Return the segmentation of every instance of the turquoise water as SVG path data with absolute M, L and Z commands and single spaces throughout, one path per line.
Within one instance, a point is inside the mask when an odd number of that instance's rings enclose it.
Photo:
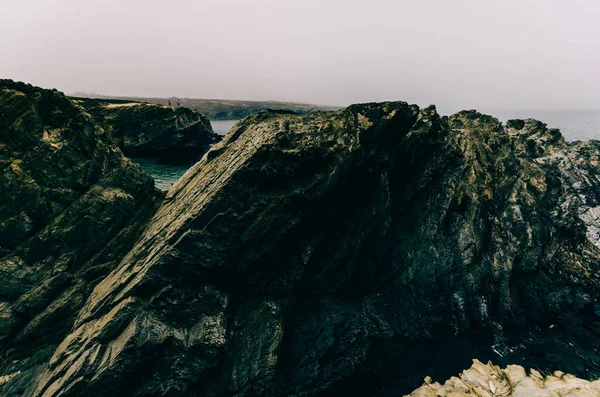
M 513 119 L 535 118 L 544 122 L 551 128 L 559 128 L 567 141 L 600 139 L 600 111 L 588 110 L 518 110 L 516 111 L 496 111 L 491 113 L 503 122 Z M 134 162 L 138 163 L 145 171 L 155 179 L 157 187 L 166 190 L 180 178 L 194 162 L 174 165 L 157 159 L 141 158 L 131 158 Z M 222 121 L 211 121 L 214 131 L 221 135 L 225 135 L 238 120 L 226 120 Z
M 154 178 L 156 186 L 162 190 L 168 190 L 198 159 L 193 159 L 187 162 L 179 164 L 174 164 L 166 159 L 156 158 L 148 158 L 132 157 L 131 160 L 136 163 L 139 164 L 146 173 Z M 221 120 L 217 121 L 211 121 L 212 128 L 218 135 L 225 135 L 238 120 Z
M 154 178 L 156 187 L 162 190 L 168 190 L 194 163 L 194 162 L 183 164 L 175 165 L 162 162 L 160 159 L 152 158 L 131 158 L 131 160 L 141 166 L 145 173 Z

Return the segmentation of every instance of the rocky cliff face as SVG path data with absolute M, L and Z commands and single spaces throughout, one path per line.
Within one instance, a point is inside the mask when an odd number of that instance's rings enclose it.
M 409 397 L 444 397 L 477 396 L 521 397 L 542 396 L 565 397 L 569 396 L 592 397 L 600 396 L 600 380 L 590 382 L 556 370 L 552 375 L 544 376 L 533 368 L 528 375 L 523 367 L 515 365 L 509 365 L 506 369 L 502 369 L 489 363 L 485 365 L 475 359 L 471 368 L 461 373 L 460 377 L 453 377 L 442 385 L 437 382 L 433 383 L 430 378 L 426 378 L 423 386 L 411 393 Z
M 152 180 L 122 155 L 103 131 L 94 124 L 90 116 L 60 93 L 6 80 L 0 81 L 0 396 L 19 396 L 30 386 L 39 372 L 44 370 L 57 345 L 68 335 L 78 312 L 96 284 L 114 268 L 120 258 L 129 250 L 161 199 L 154 189 Z
M 84 283 L 65 317 L 51 323 L 60 329 L 38 354 L 38 341 L 25 347 L 16 334 L 26 328 L 43 335 L 40 322 L 12 324 L 14 302 L 28 295 L 26 287 L 15 290 L 7 305 L 4 363 L 0 373 L 0 392 L 10 395 L 45 396 L 282 396 L 397 395 L 415 389 L 427 374 L 442 380 L 462 370 L 475 357 L 551 371 L 560 369 L 589 379 L 600 374 L 598 351 L 599 241 L 599 186 L 600 144 L 591 142 L 568 145 L 557 132 L 534 120 L 512 121 L 506 125 L 472 110 L 441 118 L 432 107 L 423 109 L 400 102 L 355 105 L 339 112 L 299 115 L 281 111 L 260 113 L 242 121 L 172 188 L 145 229 L 143 225 L 155 201 L 139 199 L 120 178 L 128 169 L 134 182 L 141 176 L 118 154 L 122 171 L 91 173 L 112 181 L 99 187 L 119 185 L 132 197 L 122 208 L 133 227 L 118 249 L 98 243 L 110 258 L 88 261 L 82 252 L 64 266 L 57 251 L 84 249 L 68 236 L 86 236 L 74 226 L 87 219 L 107 222 L 95 228 L 121 231 L 119 223 L 98 211 L 64 213 L 53 229 L 60 237 L 35 253 L 54 252 L 48 269 L 66 269 L 70 283 Z M 20 277 L 22 270 L 46 266 L 37 256 L 7 265 L 12 277 Z M 72 122 L 61 131 L 80 137 L 78 124 Z M 11 117 L 14 130 L 29 125 Z M 55 274 L 40 273 L 33 285 Z M 142 233 L 131 249 L 129 244 L 141 229 Z
M 213 131 L 209 121 L 204 115 L 188 108 L 164 106 L 146 103 L 128 102 L 111 102 L 102 100 L 86 99 L 75 99 L 75 101 L 85 107 L 96 119 L 117 141 L 121 149 L 128 155 L 159 155 L 163 154 L 192 155 L 198 158 L 213 144 L 219 141 L 221 137 Z
M 80 310 L 71 333 L 65 338 L 28 392 L 38 396 L 106 395 L 299 396 L 331 396 L 343 394 L 394 395 L 413 389 L 426 374 L 445 376 L 460 371 L 472 357 L 491 356 L 553 370 L 557 367 L 587 377 L 599 374 L 594 307 L 599 295 L 597 222 L 599 146 L 593 142 L 568 145 L 558 133 L 533 120 L 514 121 L 503 127 L 496 119 L 469 110 L 444 119 L 433 108 L 421 109 L 401 102 L 357 105 L 336 113 L 300 116 L 283 112 L 263 112 L 240 123 L 171 189 L 138 243 L 96 287 Z M 544 352 L 538 351 L 534 340 L 554 343 Z M 590 319 L 578 324 L 573 319 Z

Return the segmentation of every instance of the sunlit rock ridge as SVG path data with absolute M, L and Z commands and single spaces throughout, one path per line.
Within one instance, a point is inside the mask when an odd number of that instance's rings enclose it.
M 431 378 L 426 378 L 423 386 L 411 393 L 408 397 L 448 397 L 471 396 L 525 397 L 540 396 L 567 397 L 567 396 L 594 397 L 600 395 L 600 379 L 592 382 L 580 379 L 557 370 L 551 375 L 544 376 L 533 368 L 528 375 L 523 367 L 515 365 L 510 365 L 506 368 L 502 369 L 490 363 L 486 365 L 475 359 L 472 367 L 462 372 L 459 377 L 453 377 L 447 381 L 443 385 L 437 382 L 432 382 Z
M 162 197 L 152 187 L 149 178 L 122 156 L 114 139 L 109 139 L 89 114 L 59 93 L 3 81 L 0 120 L 1 192 L 10 192 L 11 206 L 1 203 L 0 232 L 15 237 L 1 247 L 0 270 L 11 289 L 2 286 L 0 394 L 34 396 L 276 396 L 401 395 L 417 389 L 428 374 L 440 383 L 468 367 L 474 358 L 504 366 L 518 364 L 548 374 L 558 370 L 592 381 L 600 374 L 598 350 L 599 224 L 600 190 L 598 173 L 600 145 L 593 141 L 567 144 L 558 132 L 535 120 L 515 120 L 503 125 L 496 119 L 471 110 L 442 118 L 433 107 L 423 109 L 401 102 L 359 104 L 339 111 L 300 115 L 284 111 L 264 111 L 241 121 Z M 38 200 L 45 205 L 41 222 L 27 211 L 36 207 Z M 49 159 L 59 168 L 51 178 L 45 178 Z M 82 173 L 72 176 L 59 165 L 65 163 Z

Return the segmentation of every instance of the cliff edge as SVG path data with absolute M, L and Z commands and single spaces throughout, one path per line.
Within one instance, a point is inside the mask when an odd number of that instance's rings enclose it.
M 153 156 L 169 154 L 180 156 L 192 156 L 198 158 L 222 138 L 213 132 L 210 122 L 204 115 L 193 110 L 183 107 L 173 107 L 146 103 L 128 102 L 109 102 L 102 100 L 72 98 L 75 102 L 83 106 L 107 132 L 111 134 L 125 154 L 131 156 Z

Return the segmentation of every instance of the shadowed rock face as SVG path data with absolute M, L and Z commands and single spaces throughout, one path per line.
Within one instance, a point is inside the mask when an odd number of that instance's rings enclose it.
M 568 145 L 557 132 L 534 120 L 514 121 L 503 127 L 496 119 L 470 110 L 442 119 L 433 108 L 422 109 L 401 102 L 355 105 L 339 112 L 301 116 L 284 112 L 262 112 L 241 122 L 172 188 L 142 236 L 114 270 L 97 285 L 80 310 L 72 330 L 26 392 L 38 396 L 281 396 L 396 395 L 416 388 L 425 375 L 448 376 L 462 370 L 473 357 L 492 357 L 552 371 L 559 368 L 588 378 L 600 373 L 595 310 L 599 284 L 598 212 L 600 196 L 597 173 L 600 149 L 596 142 Z
M 57 345 L 68 335 L 78 310 L 83 306 L 93 287 L 113 269 L 121 257 L 131 248 L 142 228 L 155 211 L 160 198 L 153 186 L 153 181 L 122 155 L 120 151 L 94 123 L 90 116 L 60 93 L 6 80 L 0 80 L 0 375 L 0 395 L 19 396 L 34 383 L 32 378 L 45 368 Z
M 0 80 L 0 273 L 0 395 L 49 396 L 283 396 L 398 395 L 416 388 L 426 374 L 443 380 L 465 368 L 474 356 L 504 365 L 516 363 L 546 371 L 560 369 L 589 379 L 599 374 L 597 305 L 600 247 L 600 192 L 598 174 L 600 147 L 595 141 L 568 145 L 557 132 L 534 120 L 515 120 L 504 126 L 495 119 L 470 110 L 442 119 L 433 108 L 421 109 L 401 102 L 355 105 L 338 112 L 297 115 L 283 111 L 259 113 L 242 121 L 170 190 L 161 205 L 150 179 L 121 155 L 110 133 L 94 124 L 92 117 L 60 93 Z
M 209 121 L 204 115 L 188 108 L 164 106 L 145 103 L 109 103 L 100 99 L 73 99 L 87 109 L 96 119 L 117 141 L 121 149 L 128 155 L 159 155 L 170 154 L 194 156 L 198 159 L 211 146 L 222 138 L 213 131 Z

